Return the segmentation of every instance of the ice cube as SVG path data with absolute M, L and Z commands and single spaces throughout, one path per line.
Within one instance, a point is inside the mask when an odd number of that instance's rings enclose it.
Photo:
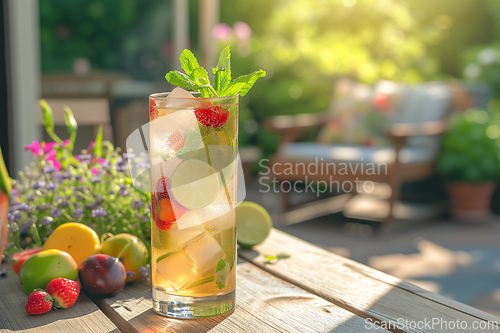
M 193 95 L 189 92 L 181 88 L 176 88 L 166 97 L 166 107 L 169 109 L 179 109 L 194 108 L 199 103 L 195 99 Z
M 202 225 L 200 216 L 198 212 L 192 210 L 187 212 L 175 223 L 169 231 L 170 239 L 170 246 L 175 247 L 183 247 L 187 246 L 190 242 L 204 234 L 205 230 Z M 180 227 L 179 223 L 184 226 L 191 224 L 191 226 L 183 228 Z
M 219 260 L 225 258 L 224 251 L 218 243 L 212 236 L 205 234 L 204 236 L 190 243 L 184 250 L 185 254 L 189 257 L 193 266 L 202 277 L 215 273 L 216 266 Z
M 219 192 L 216 198 L 212 203 L 200 210 L 202 216 L 203 222 L 207 222 L 222 216 L 228 213 L 232 209 L 229 203 L 227 194 L 224 187 L 219 191 Z
M 226 256 L 225 260 L 230 264 L 230 270 L 235 263 L 236 245 L 236 229 L 227 229 L 220 232 L 214 236 L 216 240 L 222 248 Z
M 167 99 L 176 99 L 180 98 L 187 99 L 194 99 L 194 96 L 188 91 L 178 87 L 177 87 L 173 89 L 167 97 Z
M 187 284 L 196 278 L 197 272 L 191 264 L 189 260 L 184 253 L 179 252 L 169 256 L 157 263 L 157 270 L 168 282 L 175 290 L 179 290 Z

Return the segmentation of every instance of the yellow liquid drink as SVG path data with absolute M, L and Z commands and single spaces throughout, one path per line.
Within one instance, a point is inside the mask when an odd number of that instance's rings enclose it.
M 203 98 L 176 87 L 172 93 L 154 94 L 150 96 L 150 138 L 152 217 L 152 276 L 154 308 L 158 313 L 179 318 L 205 317 L 223 314 L 233 310 L 235 301 L 236 265 L 236 222 L 238 105 L 238 96 Z

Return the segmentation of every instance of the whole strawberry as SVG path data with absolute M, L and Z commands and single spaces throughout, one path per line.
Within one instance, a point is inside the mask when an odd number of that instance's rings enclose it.
M 51 295 L 53 299 L 54 307 L 59 308 L 68 308 L 72 306 L 76 301 L 79 295 L 80 291 L 80 285 L 75 281 L 64 278 L 56 278 L 49 282 L 49 283 L 46 287 L 46 291 Z
M 35 315 L 44 314 L 50 311 L 52 307 L 53 301 L 52 297 L 46 292 L 42 290 L 37 290 L 39 291 L 34 291 L 29 294 L 27 302 L 25 308 L 26 312 L 30 315 Z

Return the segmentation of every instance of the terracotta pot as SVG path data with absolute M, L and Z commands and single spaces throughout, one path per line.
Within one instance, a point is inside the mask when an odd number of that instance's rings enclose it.
M 489 219 L 491 215 L 490 205 L 493 194 L 498 184 L 494 182 L 475 183 L 459 182 L 455 182 L 453 183 L 448 183 L 448 190 L 450 198 L 451 213 L 454 219 L 463 222 L 483 222 Z

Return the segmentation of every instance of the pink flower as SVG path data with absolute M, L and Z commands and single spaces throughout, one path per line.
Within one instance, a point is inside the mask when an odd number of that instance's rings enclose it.
M 67 139 L 63 141 L 62 147 L 66 147 L 70 142 L 71 141 Z
M 92 167 L 91 169 L 91 173 L 93 174 L 97 174 L 98 173 L 98 169 L 96 167 Z
M 103 158 L 99 158 L 98 161 L 100 165 L 101 163 L 101 165 L 106 163 L 106 160 Z
M 251 36 L 252 32 L 251 28 L 250 27 L 247 23 L 243 22 L 236 22 L 233 26 L 236 36 L 239 40 L 245 42 L 249 40 Z
M 43 153 L 40 148 L 40 144 L 36 141 L 32 141 L 34 142 L 30 145 L 25 146 L 25 151 L 31 150 L 34 156 L 41 156 Z
M 58 144 L 55 142 L 48 142 L 50 143 L 46 143 L 43 149 L 44 149 L 44 152 L 47 153 L 53 150 L 51 149 Z
M 46 160 L 50 162 L 58 172 L 61 168 L 61 164 L 60 163 L 55 156 L 56 155 L 56 151 L 54 150 L 50 150 L 45 156 Z
M 231 27 L 228 25 L 224 23 L 219 23 L 214 26 L 212 30 L 212 35 L 214 39 L 222 41 L 227 42 L 231 39 L 233 33 Z
M 91 151 L 95 144 L 95 142 L 93 141 L 91 141 L 88 148 L 88 151 Z

